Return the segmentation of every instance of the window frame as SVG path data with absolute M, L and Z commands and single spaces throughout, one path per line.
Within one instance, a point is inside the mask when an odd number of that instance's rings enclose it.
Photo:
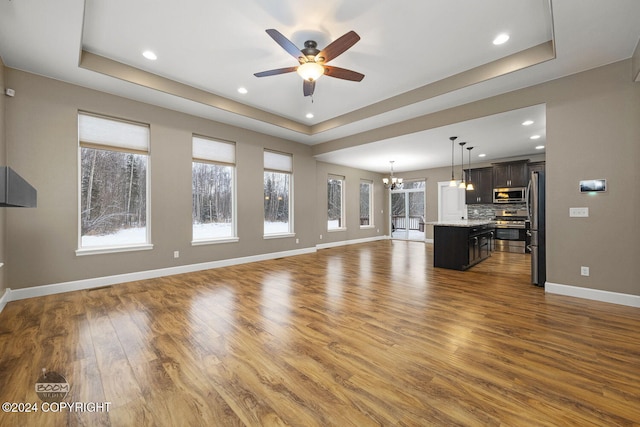
M 327 181 L 327 185 L 330 180 L 337 180 L 341 182 L 340 186 L 341 190 L 340 195 L 340 212 L 339 227 L 335 228 L 329 228 L 329 200 L 328 187 L 326 192 L 327 200 L 327 232 L 334 232 L 343 231 L 347 230 L 346 223 L 346 211 L 345 207 L 346 193 L 346 177 L 341 175 L 332 174 L 328 174 Z
M 264 189 L 265 181 L 264 177 L 266 173 L 276 173 L 287 174 L 289 177 L 288 204 L 288 231 L 277 233 L 266 233 L 264 225 L 266 221 L 265 215 L 263 207 L 263 239 L 273 239 L 295 237 L 294 216 L 294 181 L 293 154 L 268 149 L 264 149 L 263 154 L 263 204 L 264 202 Z M 280 156 L 280 160 L 284 160 L 287 156 L 289 159 L 287 164 L 275 164 L 271 162 L 278 158 L 273 155 Z
M 92 255 L 135 251 L 150 250 L 154 247 L 151 240 L 151 162 L 150 125 L 148 124 L 101 114 L 93 113 L 79 110 L 77 113 L 78 127 L 77 170 L 77 211 L 78 215 L 77 222 L 77 248 L 75 252 L 76 256 Z M 146 207 L 145 212 L 145 242 L 128 244 L 85 247 L 82 246 L 82 148 L 96 149 L 122 153 L 130 153 L 144 155 L 146 156 L 145 203 Z M 146 151 L 135 148 L 128 148 L 116 145 L 110 145 L 107 143 L 97 143 L 88 141 L 82 142 L 80 134 L 80 116 L 86 116 L 123 124 L 140 126 L 147 129 L 147 144 Z
M 360 185 L 359 202 L 362 203 L 362 198 L 361 200 L 362 194 L 361 189 L 363 184 L 368 185 L 369 189 L 369 198 L 368 202 L 369 209 L 368 216 L 369 224 L 365 225 L 360 224 L 360 229 L 366 229 L 375 228 L 374 219 L 374 183 L 372 180 L 360 179 Z M 359 221 L 361 222 L 362 218 L 359 210 Z
M 213 138 L 201 135 L 192 134 L 192 203 L 193 201 L 193 164 L 196 163 L 230 167 L 232 168 L 231 177 L 232 183 L 231 187 L 232 231 L 232 235 L 218 238 L 195 239 L 193 231 L 194 222 L 192 218 L 191 235 L 191 246 L 200 246 L 214 244 L 239 242 L 237 222 L 237 178 L 236 155 L 236 146 L 235 142 L 217 138 Z M 232 147 L 233 153 L 232 159 L 227 156 L 221 156 L 216 159 L 216 156 L 198 156 L 194 155 L 194 148 L 196 140 L 203 140 L 210 141 L 215 144 L 227 144 Z

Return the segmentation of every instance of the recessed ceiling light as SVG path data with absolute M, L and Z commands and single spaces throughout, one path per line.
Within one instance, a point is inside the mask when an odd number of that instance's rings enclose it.
M 144 57 L 150 60 L 156 60 L 157 58 L 157 56 L 153 51 L 147 50 L 142 53 L 142 54 Z
M 545 148 L 545 146 L 543 145 L 538 145 L 540 146 L 537 146 L 534 148 L 540 150 Z
M 240 87 L 236 90 L 241 94 L 247 94 L 248 92 L 248 90 L 244 87 Z
M 493 40 L 493 44 L 495 45 L 499 45 L 503 44 L 509 40 L 509 35 L 505 33 L 503 33 L 499 35 Z
M 539 139 L 542 136 L 538 135 L 532 135 L 530 138 L 530 139 L 535 140 Z
M 478 157 L 486 157 L 486 154 L 482 153 L 483 154 L 479 154 Z
M 523 122 L 522 125 L 527 126 L 528 126 L 534 123 L 532 120 L 527 120 Z
M 306 116 L 306 118 L 310 119 L 314 117 L 315 116 L 311 113 L 307 113 Z

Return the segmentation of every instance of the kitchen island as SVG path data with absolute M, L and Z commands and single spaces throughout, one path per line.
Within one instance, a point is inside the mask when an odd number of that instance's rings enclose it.
M 432 222 L 426 223 L 434 226 L 434 267 L 438 267 L 459 270 L 465 270 L 489 257 L 492 249 L 494 232 L 492 222 L 488 220 L 461 220 L 459 221 Z

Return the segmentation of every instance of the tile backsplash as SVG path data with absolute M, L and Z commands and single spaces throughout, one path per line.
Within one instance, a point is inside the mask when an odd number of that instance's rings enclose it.
M 489 220 L 495 218 L 495 212 L 507 209 L 509 210 L 520 209 L 526 209 L 526 204 L 513 203 L 515 204 L 477 204 L 467 205 L 467 218 L 470 220 Z

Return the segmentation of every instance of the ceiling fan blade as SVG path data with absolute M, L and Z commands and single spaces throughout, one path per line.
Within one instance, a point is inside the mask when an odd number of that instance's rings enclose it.
M 315 87 L 315 81 L 310 81 L 304 80 L 303 83 L 303 92 L 305 97 L 313 95 Z
M 365 76 L 363 74 L 350 70 L 338 67 L 330 66 L 324 66 L 325 70 L 325 75 L 332 77 L 347 80 L 360 82 Z
M 315 60 L 317 62 L 322 62 L 326 63 L 330 61 L 338 56 L 347 50 L 360 40 L 360 36 L 354 31 L 350 31 L 331 43 L 316 55 Z
M 305 58 L 301 51 L 297 46 L 278 31 L 274 29 L 267 29 L 266 31 L 280 46 L 297 60 L 301 60 L 298 58 Z
M 254 76 L 259 77 L 263 77 L 270 76 L 287 73 L 296 71 L 297 70 L 297 66 L 291 66 L 293 67 L 289 67 L 283 68 L 270 70 L 256 73 L 254 73 Z

